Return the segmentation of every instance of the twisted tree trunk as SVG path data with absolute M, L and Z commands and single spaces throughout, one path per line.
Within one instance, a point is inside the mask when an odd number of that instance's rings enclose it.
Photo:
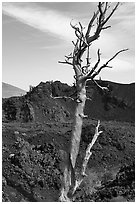
M 83 118 L 87 116 L 84 115 L 84 110 L 86 99 L 86 81 L 83 76 L 79 69 L 79 65 L 75 65 L 75 68 L 77 76 L 77 84 L 76 82 L 77 96 L 76 102 L 77 104 L 76 109 L 74 115 L 74 119 L 72 132 L 71 139 L 68 156 L 67 156 L 64 168 L 63 185 L 61 192 L 60 201 L 70 201 L 71 198 L 72 196 L 73 189 L 75 185 L 76 180 L 75 175 L 75 166 L 77 157 L 79 152 L 79 148 L 80 144 L 81 136 L 83 122 Z M 68 197 L 68 192 L 69 194 L 70 199 Z M 72 63 L 76 64 L 75 62 Z

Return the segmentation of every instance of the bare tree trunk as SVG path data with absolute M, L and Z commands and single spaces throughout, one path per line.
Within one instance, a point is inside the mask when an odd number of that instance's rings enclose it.
M 77 157 L 79 152 L 79 148 L 80 144 L 81 136 L 83 122 L 83 118 L 87 116 L 84 115 L 84 110 L 86 99 L 86 80 L 82 77 L 81 76 L 77 82 L 76 86 L 77 92 L 77 99 L 76 101 L 77 103 L 75 112 L 74 117 L 73 127 L 72 132 L 70 146 L 68 155 L 64 167 L 63 184 L 64 182 L 63 187 L 61 191 L 60 201 L 70 201 L 72 195 L 73 189 L 75 185 L 76 180 L 75 175 L 75 166 Z M 68 198 L 68 194 L 69 192 L 70 199 Z
M 74 168 L 75 168 L 76 159 L 79 151 L 79 147 L 81 136 L 82 127 L 84 115 L 84 110 L 86 99 L 86 90 L 85 85 L 86 87 L 86 82 L 82 82 L 78 85 L 79 93 L 78 91 L 77 106 L 75 112 L 74 118 L 74 122 L 73 127 L 71 140 L 70 149 L 70 155 L 73 169 Z

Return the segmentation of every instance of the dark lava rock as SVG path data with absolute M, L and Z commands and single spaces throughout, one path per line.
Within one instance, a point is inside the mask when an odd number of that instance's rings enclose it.
M 12 97 L 8 99 L 3 99 L 3 121 L 13 121 L 15 120 L 23 122 L 36 121 L 38 122 L 57 121 L 63 122 L 73 118 L 76 102 L 72 101 L 69 99 L 56 99 L 53 97 L 64 96 L 71 96 L 76 99 L 76 93 L 75 86 L 69 86 L 58 81 L 53 82 L 47 82 L 45 83 L 41 82 L 37 87 L 31 87 L 29 92 L 25 96 L 19 97 Z M 135 84 L 121 84 L 105 81 L 98 81 L 100 85 L 109 87 L 109 92 L 106 93 L 102 92 L 95 87 L 93 83 L 89 82 L 87 84 L 87 96 L 93 100 L 87 100 L 85 108 L 85 114 L 90 118 L 105 120 L 110 120 L 125 121 L 134 122 L 135 116 Z

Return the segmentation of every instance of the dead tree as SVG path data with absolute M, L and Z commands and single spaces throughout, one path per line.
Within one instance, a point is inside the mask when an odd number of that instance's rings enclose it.
M 95 77 L 100 74 L 101 70 L 105 68 L 112 68 L 109 64 L 116 56 L 122 52 L 126 51 L 128 49 L 123 49 L 119 51 L 115 54 L 107 61 L 102 65 L 100 65 L 100 60 L 101 56 L 100 49 L 98 49 L 97 54 L 97 60 L 94 66 L 90 68 L 91 63 L 89 53 L 89 49 L 93 42 L 99 38 L 102 31 L 107 29 L 112 26 L 106 25 L 121 3 L 115 3 L 112 9 L 110 3 L 106 2 L 99 2 L 98 5 L 97 10 L 93 15 L 88 25 L 86 32 L 84 32 L 84 28 L 80 22 L 74 26 L 71 22 L 70 25 L 74 29 L 76 37 L 76 42 L 72 41 L 74 48 L 73 52 L 67 56 L 65 56 L 65 61 L 58 61 L 61 63 L 67 64 L 72 66 L 75 74 L 74 76 L 75 80 L 77 96 L 75 100 L 77 104 L 74 117 L 74 122 L 72 131 L 71 142 L 68 153 L 64 158 L 64 172 L 60 197 L 60 201 L 72 201 L 73 196 L 76 190 L 79 186 L 83 179 L 86 174 L 85 173 L 86 167 L 89 159 L 91 155 L 91 149 L 101 131 L 98 130 L 100 122 L 98 122 L 93 139 L 91 143 L 87 148 L 81 172 L 81 176 L 80 174 L 78 179 L 75 174 L 76 173 L 75 168 L 76 160 L 79 152 L 79 148 L 81 137 L 83 119 L 88 116 L 84 116 L 84 111 L 85 103 L 87 98 L 86 93 L 86 84 L 87 80 L 93 81 L 98 87 L 104 91 L 109 89 L 105 87 L 101 87 L 95 80 Z M 85 52 L 87 56 L 85 60 L 85 64 L 83 66 L 83 55 Z M 91 34 L 94 26 L 95 30 L 94 34 Z

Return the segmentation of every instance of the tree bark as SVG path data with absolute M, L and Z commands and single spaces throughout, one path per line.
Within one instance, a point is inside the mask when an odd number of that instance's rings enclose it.
M 72 132 L 70 148 L 70 155 L 73 169 L 74 167 L 75 169 L 76 159 L 79 151 L 79 147 L 81 136 L 82 127 L 84 114 L 84 110 L 86 99 L 86 82 L 82 82 L 77 85 L 77 89 L 79 90 L 77 100 L 77 106 L 75 111 L 74 120 L 73 128 Z
M 74 68 L 76 75 L 77 80 L 76 81 L 77 97 L 76 101 L 77 103 L 75 112 L 74 117 L 73 127 L 72 132 L 69 150 L 68 153 L 67 158 L 65 158 L 63 176 L 63 186 L 61 192 L 60 201 L 69 201 L 67 202 L 71 201 L 72 192 L 75 185 L 76 180 L 75 175 L 75 170 L 76 160 L 79 152 L 79 148 L 80 144 L 81 136 L 83 122 L 83 118 L 85 117 L 84 113 L 84 109 L 86 100 L 86 81 L 79 70 L 79 65 L 75 65 Z

